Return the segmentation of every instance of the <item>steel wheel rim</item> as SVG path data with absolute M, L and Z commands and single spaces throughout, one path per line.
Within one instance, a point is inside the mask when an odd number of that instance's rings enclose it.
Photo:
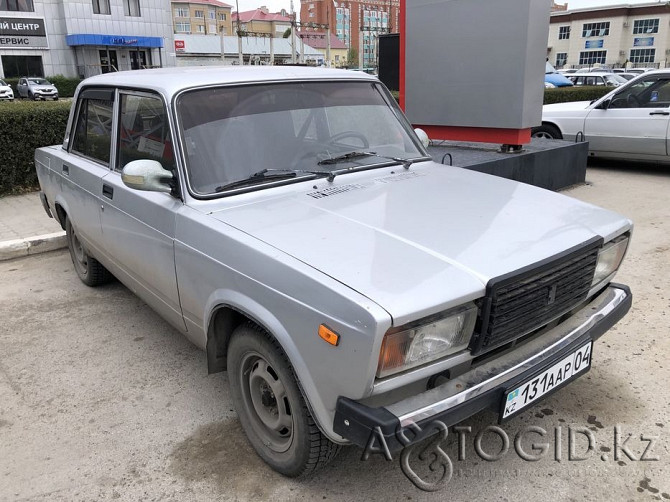
M 244 356 L 240 369 L 240 376 L 243 404 L 251 421 L 251 425 L 265 446 L 278 453 L 283 453 L 289 449 L 293 441 L 293 432 L 294 428 L 292 412 L 285 387 L 280 378 L 278 373 L 268 361 L 260 353 L 253 352 Z
M 538 132 L 532 135 L 535 138 L 554 139 L 554 137 L 550 134 L 546 132 Z
M 71 238 L 71 245 L 73 260 L 76 266 L 81 273 L 85 273 L 87 266 L 87 256 L 81 243 L 72 229 Z

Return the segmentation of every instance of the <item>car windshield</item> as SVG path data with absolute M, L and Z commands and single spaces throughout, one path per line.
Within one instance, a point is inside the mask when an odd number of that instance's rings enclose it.
M 627 82 L 627 79 L 617 74 L 610 74 L 612 75 L 607 75 L 604 77 L 606 81 L 609 85 L 619 85 Z
M 0 86 L 7 86 L 7 85 L 4 81 L 0 79 Z
M 182 132 L 189 183 L 194 192 L 205 195 L 214 193 L 226 186 L 236 186 L 235 182 L 247 179 L 260 171 L 292 170 L 297 176 L 283 176 L 284 181 L 315 175 L 306 171 L 325 173 L 375 165 L 387 165 L 395 159 L 414 159 L 424 157 L 425 153 L 412 133 L 409 125 L 380 85 L 374 82 L 315 82 L 265 84 L 211 88 L 187 91 L 178 98 L 176 106 Z M 353 152 L 365 152 L 371 154 L 350 156 L 333 163 L 319 163 Z M 260 186 L 277 177 L 259 175 L 252 180 Z
M 38 85 L 51 85 L 50 82 L 45 79 L 39 78 L 30 78 L 29 81 L 30 83 Z

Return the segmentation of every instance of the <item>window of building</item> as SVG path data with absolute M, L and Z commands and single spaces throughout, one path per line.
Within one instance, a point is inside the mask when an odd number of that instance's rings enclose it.
M 579 64 L 582 65 L 601 64 L 605 64 L 606 60 L 607 51 L 603 50 L 597 50 L 595 51 L 584 51 L 580 52 L 579 59 Z
M 205 26 L 203 25 L 198 25 L 197 28 L 197 32 L 200 33 L 205 33 Z
M 644 19 L 640 20 L 634 20 L 633 34 L 647 34 L 658 33 L 659 27 L 659 19 Z
M 109 0 L 92 0 L 93 14 L 103 14 L 107 15 L 111 14 Z
M 139 17 L 141 16 L 140 9 L 140 0 L 123 0 L 124 9 L 124 13 L 126 16 Z
M 609 35 L 610 22 L 601 22 L 597 23 L 587 23 L 583 25 L 582 33 L 582 37 L 600 37 Z
M 632 63 L 653 63 L 655 59 L 655 48 L 644 48 L 642 49 L 631 49 L 630 52 L 629 61 Z
M 84 99 L 80 101 L 72 146 L 72 150 L 84 156 L 108 165 L 110 158 L 113 106 L 113 101 L 99 99 Z
M 44 76 L 43 65 L 41 56 L 24 56 L 4 55 L 1 57 L 5 78 L 19 78 L 27 75 L 43 77 Z
M 142 159 L 155 160 L 161 163 L 164 169 L 174 170 L 174 158 L 170 131 L 165 109 L 162 102 L 159 98 L 121 94 L 121 113 L 119 123 L 119 140 L 118 159 L 116 169 L 120 170 L 129 162 Z
M 560 27 L 559 28 L 558 39 L 560 40 L 569 39 L 570 37 L 570 31 L 571 27 L 569 26 L 562 26 Z
M 0 11 L 7 11 L 30 12 L 34 12 L 33 0 L 0 0 Z
M 176 24 L 176 28 L 175 28 L 177 33 L 190 33 L 191 31 L 191 27 L 190 23 L 182 22 L 177 22 Z
M 204 18 L 204 11 L 200 10 L 195 10 L 194 15 L 197 18 Z
M 567 61 L 567 53 L 562 52 L 564 53 L 556 53 L 556 58 L 555 67 L 559 68 L 565 65 Z
M 225 21 L 227 18 L 227 17 L 226 13 L 219 13 L 219 20 Z
M 209 9 L 208 14 L 209 19 L 215 20 L 216 18 L 216 12 L 214 10 L 210 10 Z
M 189 9 L 180 7 L 175 9 L 175 17 L 184 18 L 189 18 Z

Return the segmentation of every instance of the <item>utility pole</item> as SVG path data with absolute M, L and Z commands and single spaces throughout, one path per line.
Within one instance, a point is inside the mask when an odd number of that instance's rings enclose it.
M 240 19 L 239 2 L 240 1 L 236 0 L 237 16 L 237 25 L 238 47 L 238 59 L 240 67 L 244 64 L 243 54 L 242 41 L 242 33 L 240 29 Z
M 331 68 L 331 47 L 330 30 L 329 25 L 330 27 L 330 2 L 327 6 L 326 14 L 327 20 L 326 18 L 328 28 L 326 30 L 327 43 L 326 48 L 326 57 L 327 61 L 326 63 L 326 67 Z
M 295 35 L 296 27 L 296 17 L 294 9 L 294 4 L 293 0 L 291 0 L 290 4 L 291 30 L 291 63 L 294 64 L 296 63 L 296 33 Z

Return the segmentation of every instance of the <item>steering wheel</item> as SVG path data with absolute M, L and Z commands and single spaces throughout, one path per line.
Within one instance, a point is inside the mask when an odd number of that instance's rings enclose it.
M 640 100 L 634 95 L 631 93 L 629 93 L 626 98 L 628 107 L 631 108 L 638 108 L 642 107 Z
M 369 142 L 366 137 L 362 134 L 358 132 L 354 131 L 343 131 L 330 137 L 327 144 L 333 144 L 337 143 L 343 139 L 348 138 L 354 138 L 360 140 L 363 148 L 369 148 Z

